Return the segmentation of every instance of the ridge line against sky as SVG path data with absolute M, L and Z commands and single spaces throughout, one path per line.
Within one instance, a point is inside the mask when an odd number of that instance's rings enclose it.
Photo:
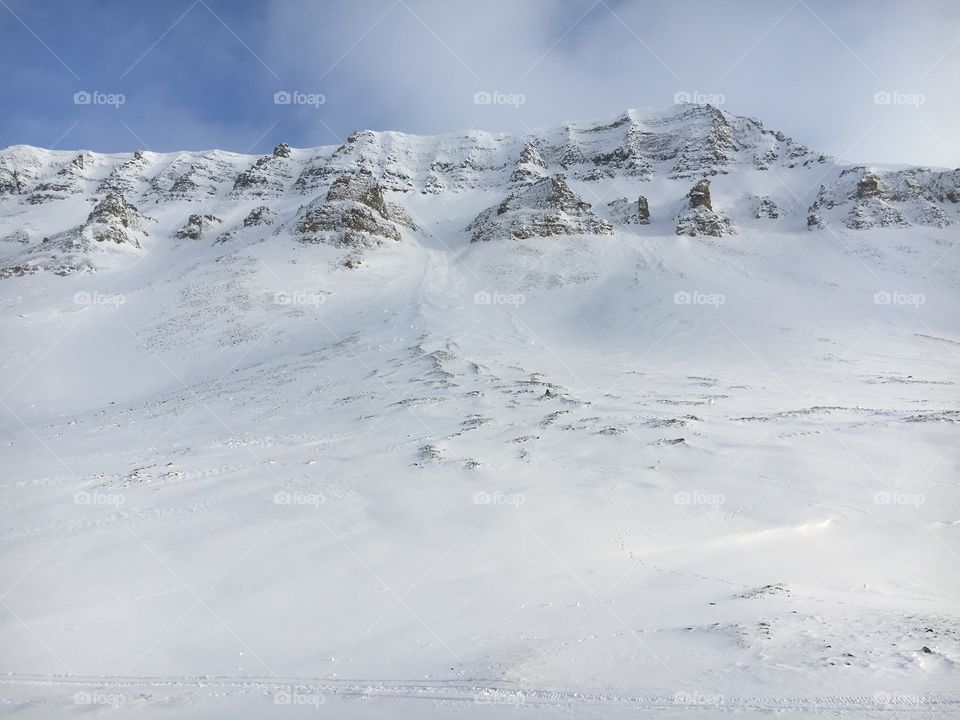
M 818 151 L 860 162 L 960 166 L 960 141 L 954 129 L 960 103 L 954 80 L 960 67 L 960 3 L 942 0 L 920 2 L 795 0 L 667 3 L 645 0 L 493 0 L 480 6 L 458 0 L 278 1 L 176 0 L 166 3 L 77 0 L 0 0 L 0 53 L 7 71 L 0 81 L 8 104 L 0 123 L 0 147 L 16 144 L 120 152 L 140 148 L 162 152 L 216 148 L 245 153 L 263 153 L 282 141 L 301 148 L 340 143 L 355 129 L 391 130 L 422 135 L 464 131 L 517 132 L 612 114 L 634 107 L 667 107 L 678 101 L 709 102 L 736 115 L 752 116 Z

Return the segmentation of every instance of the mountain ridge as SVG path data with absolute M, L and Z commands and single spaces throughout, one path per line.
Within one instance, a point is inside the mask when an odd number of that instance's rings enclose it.
M 280 142 L 269 155 L 249 155 L 220 150 L 160 153 L 145 151 L 105 154 L 12 146 L 0 151 L 0 278 L 50 269 L 58 274 L 98 269 L 104 260 L 90 257 L 107 248 L 96 238 L 132 239 L 123 225 L 95 234 L 94 243 L 52 242 L 53 238 L 81 237 L 89 210 L 112 196 L 151 220 L 156 238 L 224 244 L 283 236 L 357 250 L 432 232 L 429 224 L 408 216 L 410 196 L 457 196 L 495 194 L 503 204 L 486 221 L 507 212 L 502 231 L 483 231 L 481 213 L 462 220 L 463 236 L 512 238 L 564 234 L 606 234 L 634 223 L 621 214 L 626 202 L 643 206 L 646 216 L 675 218 L 674 235 L 734 235 L 744 217 L 808 229 L 927 226 L 941 228 L 957 223 L 960 200 L 960 171 L 848 165 L 803 146 L 781 132 L 766 129 L 758 119 L 737 116 L 710 105 L 681 104 L 662 110 L 628 110 L 599 120 L 575 122 L 513 134 L 476 131 L 421 136 L 391 131 L 356 131 L 342 144 L 297 149 Z M 551 176 L 566 189 L 546 200 L 568 194 L 573 203 L 558 203 L 535 219 L 523 198 L 540 205 L 524 190 Z M 693 211 L 684 202 L 693 184 L 712 177 L 720 208 Z M 331 198 L 336 189 L 360 184 L 367 190 L 351 198 Z M 586 224 L 571 217 L 567 211 L 576 206 L 600 215 Z M 643 232 L 653 235 L 663 231 L 652 226 Z M 804 205 L 803 212 L 786 211 Z

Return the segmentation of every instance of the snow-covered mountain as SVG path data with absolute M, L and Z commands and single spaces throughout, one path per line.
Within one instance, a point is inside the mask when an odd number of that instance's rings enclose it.
M 777 226 L 796 227 L 800 218 L 809 227 L 945 227 L 955 223 L 960 195 L 960 171 L 892 170 L 843 166 L 750 119 L 737 117 L 707 105 L 677 105 L 665 112 L 628 111 L 610 121 L 572 124 L 520 136 L 483 133 L 422 137 L 389 132 L 355 132 L 342 146 L 298 150 L 281 143 L 270 156 L 252 157 L 219 151 L 157 154 L 141 150 L 129 155 L 53 152 L 17 145 L 0 152 L 0 200 L 4 211 L 2 237 L 5 277 L 44 270 L 60 274 L 99 268 L 176 240 L 237 244 L 272 236 L 358 248 L 401 240 L 402 230 L 430 232 L 429 224 L 415 225 L 405 206 L 410 195 L 478 197 L 493 193 L 498 201 L 468 224 L 473 240 L 565 234 L 611 234 L 613 224 L 630 224 L 611 207 L 590 208 L 598 200 L 619 203 L 612 191 L 650 187 L 640 198 L 651 215 L 677 220 L 677 234 L 720 236 L 737 232 L 737 223 L 711 207 L 708 187 L 706 203 L 680 210 L 693 183 L 709 177 L 731 212 L 777 221 Z M 800 197 L 790 179 L 814 180 L 816 198 Z M 768 194 L 752 194 L 749 186 L 760 184 Z M 144 216 L 159 224 L 145 228 Z
M 580 717 L 688 716 L 698 711 L 941 717 L 958 711 L 960 508 L 957 473 L 960 170 L 854 165 L 819 154 L 751 119 L 697 104 L 515 134 L 472 132 L 430 137 L 358 131 L 342 145 L 299 150 L 283 144 L 262 158 L 221 151 L 105 154 L 10 147 L 0 151 L 0 409 L 3 413 L 0 568 L 12 585 L 0 599 L 3 696 L 23 717 L 76 716 L 111 704 L 136 717 L 296 717 L 322 703 L 338 717 L 489 717 L 573 713 Z

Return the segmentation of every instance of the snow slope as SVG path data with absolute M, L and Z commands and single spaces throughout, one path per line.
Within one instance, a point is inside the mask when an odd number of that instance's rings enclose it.
M 678 106 L 514 136 L 358 133 L 340 148 L 278 149 L 264 160 L 220 152 L 102 156 L 15 147 L 0 151 L 0 307 L 2 432 L 0 640 L 0 713 L 29 719 L 117 713 L 125 717 L 620 717 L 763 716 L 944 717 L 958 715 L 960 498 L 956 482 L 959 354 L 956 171 L 854 167 L 816 154 L 756 123 L 704 106 Z M 732 229 L 720 235 L 677 235 L 692 185 L 708 176 L 711 203 Z M 613 200 L 649 201 L 650 223 L 625 223 Z M 476 222 L 495 231 L 470 242 Z

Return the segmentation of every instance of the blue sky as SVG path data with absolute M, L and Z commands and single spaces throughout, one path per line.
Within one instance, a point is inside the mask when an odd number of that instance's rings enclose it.
M 878 0 L 730 0 L 726 2 L 641 0 L 283 0 L 268 2 L 241 0 L 0 0 L 0 55 L 4 111 L 0 117 L 0 146 L 18 143 L 106 151 L 224 148 L 244 152 L 265 152 L 282 140 L 298 147 L 340 143 L 353 129 L 392 129 L 421 133 L 450 132 L 471 128 L 510 131 L 608 115 L 630 107 L 668 107 L 677 96 L 712 99 L 731 112 L 753 116 L 819 150 L 858 161 L 960 165 L 960 99 L 956 79 L 960 65 L 960 4 L 951 0 L 890 1 Z M 276 104 L 275 93 L 290 92 L 290 104 Z M 477 105 L 477 93 L 488 93 L 493 102 Z

